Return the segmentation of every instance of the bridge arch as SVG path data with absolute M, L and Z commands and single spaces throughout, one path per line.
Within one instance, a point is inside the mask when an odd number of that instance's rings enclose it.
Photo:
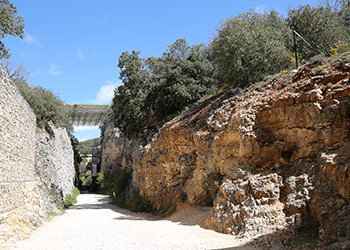
M 100 126 L 105 119 L 111 112 L 111 105 L 98 105 L 76 104 L 66 104 L 67 109 L 68 109 L 70 120 L 74 127 L 75 126 Z

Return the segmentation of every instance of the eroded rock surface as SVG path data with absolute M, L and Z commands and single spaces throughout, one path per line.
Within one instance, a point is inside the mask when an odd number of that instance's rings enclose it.
M 281 74 L 270 81 L 258 83 L 245 90 L 237 89 L 199 101 L 182 114 L 166 124 L 152 141 L 146 145 L 141 158 L 133 163 L 134 181 L 140 187 L 140 194 L 158 209 L 180 201 L 194 205 L 213 206 L 206 222 L 207 226 L 221 232 L 229 233 L 244 237 L 253 237 L 282 230 L 294 229 L 311 218 L 316 219 L 320 225 L 319 236 L 328 245 L 336 247 L 348 244 L 350 237 L 349 223 L 350 179 L 349 153 L 350 77 L 349 55 L 343 58 L 332 59 L 321 64 L 305 66 L 296 73 Z
M 52 123 L 47 129 L 48 131 L 43 130 L 37 133 L 36 134 L 36 154 L 35 159 L 36 169 L 43 183 L 48 187 L 56 191 L 60 196 L 65 197 L 72 194 L 74 183 L 75 174 L 74 161 L 74 154 L 70 139 L 65 129 L 63 128 L 55 128 Z

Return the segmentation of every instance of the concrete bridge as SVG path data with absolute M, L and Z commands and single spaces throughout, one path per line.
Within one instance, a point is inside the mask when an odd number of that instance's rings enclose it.
M 112 112 L 111 107 L 111 105 L 95 105 L 75 104 L 66 104 L 69 113 L 70 119 L 70 120 L 74 126 L 97 126 L 101 125 L 105 118 Z

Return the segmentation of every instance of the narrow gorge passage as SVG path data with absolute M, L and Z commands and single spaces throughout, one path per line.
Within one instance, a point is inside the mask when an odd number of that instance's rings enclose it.
M 78 197 L 78 203 L 67 210 L 65 214 L 60 216 L 56 216 L 33 233 L 29 239 L 17 243 L 13 248 L 19 250 L 28 250 L 81 249 L 87 250 L 104 249 L 155 249 L 159 250 L 164 249 L 251 249 L 242 242 L 235 239 L 230 235 L 221 234 L 211 230 L 204 229 L 197 225 L 186 225 L 180 222 L 175 222 L 165 219 L 160 219 L 151 215 L 139 213 L 135 213 L 119 208 L 111 204 L 108 196 L 92 194 L 83 194 Z

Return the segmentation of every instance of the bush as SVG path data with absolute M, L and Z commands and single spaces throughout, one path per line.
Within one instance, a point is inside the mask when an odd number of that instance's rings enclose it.
M 110 194 L 114 198 L 118 197 L 122 197 L 125 198 L 125 195 L 127 187 L 132 176 L 132 171 L 125 169 L 118 169 L 115 173 L 111 174 L 103 174 L 102 188 L 101 192 L 104 193 Z
M 77 203 L 77 197 L 80 193 L 79 189 L 78 189 L 74 187 L 73 190 L 73 191 L 72 195 L 66 195 L 64 202 L 64 208 L 66 209 L 73 205 Z
M 132 171 L 125 169 L 118 169 L 115 174 L 109 175 L 105 175 L 103 182 L 103 192 L 110 193 L 112 199 L 112 203 L 122 208 L 128 209 L 135 212 L 154 212 L 151 202 L 144 199 L 139 194 L 135 192 L 127 195 L 127 188 L 131 180 L 132 175 Z
M 128 197 L 127 198 L 125 204 L 127 209 L 128 209 L 135 212 L 149 212 L 149 213 L 153 211 L 153 208 L 151 202 L 144 199 L 137 193 L 135 193 Z
M 97 184 L 102 184 L 104 180 L 104 176 L 105 178 L 104 173 L 103 171 L 102 171 L 98 173 L 97 178 Z
M 63 102 L 56 96 L 50 91 L 42 87 L 38 86 L 34 87 L 30 87 L 25 80 L 21 79 L 15 79 L 14 82 L 17 86 L 22 94 L 33 110 L 36 116 L 37 126 L 40 128 L 45 128 L 50 120 L 57 127 L 62 127 L 66 128 L 69 132 L 72 131 L 72 125 L 70 124 L 68 112 Z
M 127 189 L 127 185 L 129 181 L 131 178 L 132 171 L 125 169 L 118 169 L 115 174 L 115 177 L 113 185 L 113 192 L 114 192 L 116 196 L 120 196 L 125 195 L 126 189 Z
M 232 18 L 224 22 L 210 45 L 210 54 L 218 68 L 222 82 L 234 87 L 244 87 L 262 79 L 267 74 L 278 72 L 285 68 L 289 65 L 289 52 L 286 45 L 290 33 L 286 24 L 276 11 L 272 11 L 269 13 L 259 14 L 252 11 Z
M 84 174 L 83 172 L 80 177 L 80 181 L 81 181 L 83 185 L 90 185 L 92 182 L 92 171 L 90 170 L 86 170 Z M 90 161 L 88 164 L 89 167 L 89 163 L 91 163 Z

